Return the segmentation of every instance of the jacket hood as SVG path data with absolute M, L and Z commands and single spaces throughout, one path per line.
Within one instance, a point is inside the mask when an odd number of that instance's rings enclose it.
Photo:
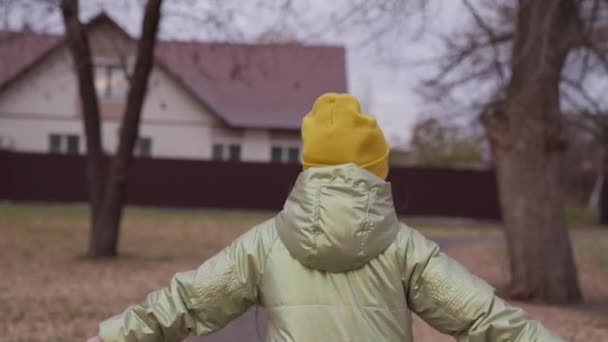
M 292 191 L 285 203 L 284 210 L 277 216 L 277 229 L 280 239 L 294 258 L 309 268 L 330 272 L 343 272 L 353 270 L 361 267 L 384 251 L 394 240 L 399 230 L 399 225 L 393 204 L 390 184 L 354 164 L 350 163 L 336 166 L 310 168 L 300 174 Z

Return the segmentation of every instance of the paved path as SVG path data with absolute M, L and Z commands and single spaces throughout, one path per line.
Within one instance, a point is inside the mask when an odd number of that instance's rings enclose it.
M 265 334 L 265 327 L 267 318 L 265 310 L 260 307 L 251 309 L 241 316 L 231 322 L 223 329 L 212 334 L 202 337 L 192 338 L 192 341 L 201 342 L 262 342 Z
M 262 342 L 265 334 L 265 328 L 267 316 L 265 310 L 260 307 L 251 309 L 247 312 L 227 325 L 224 329 L 209 335 L 202 337 L 192 338 L 191 342 L 230 342 L 234 341 L 243 342 Z M 448 248 L 481 242 L 495 240 L 499 238 L 492 236 L 482 236 L 478 237 L 458 237 L 438 238 L 434 240 L 443 248 Z

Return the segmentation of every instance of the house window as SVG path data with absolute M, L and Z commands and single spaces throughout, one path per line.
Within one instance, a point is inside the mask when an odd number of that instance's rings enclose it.
M 273 146 L 271 149 L 271 161 L 277 163 L 282 162 L 282 158 L 283 150 L 281 147 Z
M 49 139 L 49 152 L 52 153 L 61 153 L 62 143 L 62 136 L 58 134 L 50 134 Z
M 300 160 L 300 153 L 299 148 L 295 147 L 289 147 L 287 150 L 287 161 L 290 163 L 298 163 Z
M 218 144 L 214 144 L 212 148 L 212 159 L 218 161 L 224 160 L 223 159 L 223 145 Z
M 230 144 L 226 145 L 222 144 L 214 144 L 212 147 L 212 159 L 218 161 L 241 161 L 241 146 L 238 144 Z
M 70 154 L 78 154 L 79 152 L 79 136 L 75 135 L 67 135 L 67 153 Z
M 105 99 L 125 99 L 128 89 L 128 81 L 125 74 L 125 70 L 121 67 L 116 65 L 98 65 L 94 67 L 95 86 L 99 97 Z
M 8 137 L 4 136 L 0 136 L 0 150 L 8 150 L 12 149 L 13 146 L 12 139 Z
M 148 158 L 151 157 L 152 151 L 152 138 L 148 137 L 141 137 L 136 141 L 135 150 L 135 155 Z
M 80 150 L 79 147 L 79 136 L 71 134 L 49 134 L 49 153 L 72 154 L 78 154 Z
M 298 163 L 300 160 L 300 149 L 297 147 L 293 147 L 271 146 L 271 162 L 294 163 Z
M 229 160 L 232 161 L 238 161 L 240 160 L 241 150 L 241 146 L 237 144 L 231 144 L 229 147 Z

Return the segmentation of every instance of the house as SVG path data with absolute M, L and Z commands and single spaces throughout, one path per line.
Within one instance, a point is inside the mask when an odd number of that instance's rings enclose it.
M 330 46 L 307 46 L 296 44 L 240 44 L 160 41 L 157 46 L 154 65 L 142 114 L 139 139 L 135 148 L 135 154 L 146 157 L 253 161 L 257 162 L 280 161 L 298 161 L 300 154 L 299 124 L 319 94 L 329 91 L 346 92 L 345 48 Z M 27 32 L 2 32 L 0 36 L 0 147 L 10 150 L 43 153 L 84 153 L 86 148 L 76 79 L 68 49 L 62 36 Z M 93 56 L 95 84 L 98 92 L 102 119 L 102 138 L 104 150 L 111 153 L 117 145 L 119 125 L 124 109 L 128 84 L 127 76 L 134 63 L 135 41 L 107 15 L 101 14 L 86 24 Z

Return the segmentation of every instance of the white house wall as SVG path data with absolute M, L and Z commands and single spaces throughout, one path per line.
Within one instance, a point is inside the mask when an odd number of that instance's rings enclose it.
M 190 94 L 185 91 L 182 86 L 163 70 L 157 67 L 154 68 L 150 77 L 148 93 L 146 99 L 143 110 L 143 120 L 160 124 L 184 124 L 189 125 L 194 124 L 207 125 L 207 126 L 221 123 L 214 115 L 210 113 Z
M 243 148 L 242 152 L 244 161 L 259 162 L 265 162 L 270 161 L 271 157 L 270 136 L 269 132 L 266 130 L 246 130 L 243 137 Z
M 80 152 L 84 153 L 84 143 L 82 133 L 82 125 L 79 120 L 70 119 L 22 119 L 8 118 L 0 116 L 0 137 L 2 141 L 9 149 L 28 152 L 48 152 L 49 148 L 49 136 L 51 133 L 68 134 L 75 134 L 80 136 Z
M 155 137 L 152 148 L 154 157 L 169 158 L 196 159 L 211 159 L 211 153 L 210 128 L 203 126 L 171 126 L 143 125 L 141 128 L 141 135 Z
M 0 139 L 4 147 L 19 151 L 44 153 L 49 151 L 49 135 L 54 133 L 59 134 L 77 134 L 80 138 L 80 152 L 85 153 L 85 141 L 82 122 L 78 110 L 78 99 L 75 84 L 76 80 L 71 72 L 71 66 L 65 50 L 61 50 L 50 56 L 48 63 L 42 63 L 14 82 L 0 96 Z M 211 157 L 211 126 L 218 123 L 217 119 L 198 104 L 196 100 L 179 86 L 164 70 L 154 68 L 150 79 L 149 92 L 146 98 L 140 129 L 140 136 L 152 138 L 152 153 L 154 157 L 200 159 L 207 159 Z M 118 125 L 125 103 L 115 103 L 111 106 L 100 98 L 102 111 L 117 111 L 117 113 L 102 113 L 102 141 L 104 149 L 109 152 L 114 151 L 118 141 Z
M 76 82 L 71 67 L 67 50 L 63 49 L 50 55 L 46 61 L 29 70 L 26 74 L 19 78 L 0 94 L 0 115 L 7 116 L 25 116 L 32 118 L 76 117 L 75 105 L 76 89 Z

